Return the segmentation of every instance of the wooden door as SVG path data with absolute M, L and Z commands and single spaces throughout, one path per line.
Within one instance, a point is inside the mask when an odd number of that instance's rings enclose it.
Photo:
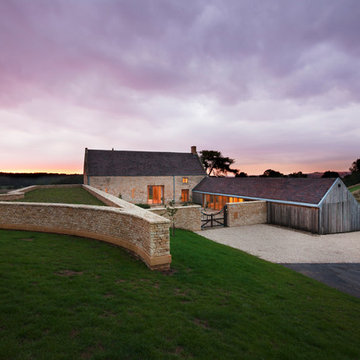
M 181 201 L 184 202 L 188 202 L 189 200 L 189 189 L 182 189 L 181 192 Z

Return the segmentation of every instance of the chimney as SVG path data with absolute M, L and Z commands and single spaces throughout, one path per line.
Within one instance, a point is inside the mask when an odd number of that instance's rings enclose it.
M 191 146 L 191 153 L 197 155 L 197 153 L 196 146 Z

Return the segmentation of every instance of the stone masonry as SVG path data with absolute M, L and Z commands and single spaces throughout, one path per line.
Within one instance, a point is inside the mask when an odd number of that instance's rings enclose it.
M 227 203 L 227 225 L 228 227 L 248 225 L 261 224 L 267 223 L 267 201 L 245 201 L 247 202 L 233 203 Z
M 47 232 L 74 235 L 97 239 L 115 244 L 129 250 L 141 258 L 150 269 L 169 269 L 171 261 L 169 233 L 169 220 L 143 209 L 95 189 L 83 185 L 86 190 L 97 194 L 99 198 L 102 196 L 112 203 L 114 207 L 64 204 L 29 203 L 21 202 L 6 202 L 0 201 L 0 228 Z
M 137 203 L 147 203 L 148 195 L 148 185 L 160 185 L 164 186 L 164 202 L 167 203 L 175 198 L 176 203 L 181 203 L 181 189 L 189 189 L 190 202 L 192 195 L 192 189 L 205 177 L 201 175 L 196 176 L 111 176 L 107 177 L 99 176 L 84 177 L 84 181 L 86 184 L 113 195 L 117 197 L 121 196 L 123 200 L 136 204 Z M 183 183 L 183 177 L 188 179 L 188 183 Z
M 192 231 L 197 231 L 201 230 L 201 207 L 198 205 L 190 205 L 188 206 L 176 206 L 177 211 L 175 215 L 175 227 L 184 229 Z M 166 212 L 166 210 L 163 206 L 163 208 L 154 208 L 150 209 L 150 211 L 168 219 L 170 219 Z

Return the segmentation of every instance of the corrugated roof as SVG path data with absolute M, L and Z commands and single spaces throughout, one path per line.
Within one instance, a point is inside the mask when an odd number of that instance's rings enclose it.
M 160 152 L 132 151 L 96 150 L 89 149 L 85 155 L 85 170 L 88 176 L 171 176 L 176 175 L 180 176 L 201 175 L 206 175 L 204 170 L 197 155 L 190 153 Z
M 259 177 L 237 178 L 228 178 L 206 177 L 192 191 L 243 197 L 267 199 L 299 203 L 312 204 L 318 204 L 335 181 L 337 179 L 329 178 L 312 179 L 304 178 L 263 178 Z

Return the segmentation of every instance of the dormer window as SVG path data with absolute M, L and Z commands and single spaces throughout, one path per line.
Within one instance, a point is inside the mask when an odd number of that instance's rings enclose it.
M 182 179 L 182 183 L 187 184 L 188 182 L 188 177 L 183 177 Z

